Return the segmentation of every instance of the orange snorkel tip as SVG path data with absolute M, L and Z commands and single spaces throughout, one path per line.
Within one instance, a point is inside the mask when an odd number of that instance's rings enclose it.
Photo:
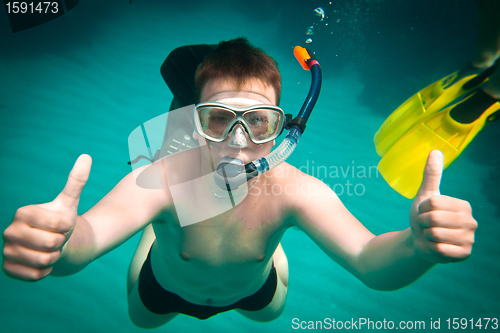
M 310 70 L 310 68 L 307 62 L 307 61 L 311 59 L 311 57 L 308 52 L 307 49 L 300 46 L 295 46 L 294 51 L 294 55 L 301 65 L 305 70 Z

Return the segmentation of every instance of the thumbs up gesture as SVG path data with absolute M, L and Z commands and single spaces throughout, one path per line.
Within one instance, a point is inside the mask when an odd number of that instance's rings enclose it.
M 470 255 L 474 241 L 474 233 L 477 227 L 477 223 L 472 216 L 471 208 L 469 203 L 459 199 L 441 195 L 439 188 L 443 170 L 444 160 L 443 154 L 439 151 L 431 151 L 428 158 L 422 183 L 410 211 L 410 221 L 417 253 L 426 260 L 433 263 L 445 263 L 463 261 Z
M 52 271 L 52 265 L 59 259 L 62 247 L 70 237 L 76 223 L 79 198 L 88 178 L 92 161 L 89 155 L 81 155 L 77 160 L 70 174 L 66 185 L 61 193 L 51 202 L 38 205 L 26 206 L 18 209 L 11 224 L 4 232 L 3 269 L 7 275 L 23 280 L 34 281 L 42 279 Z

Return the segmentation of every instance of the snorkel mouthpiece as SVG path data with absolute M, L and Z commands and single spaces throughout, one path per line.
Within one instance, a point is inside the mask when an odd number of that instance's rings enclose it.
M 242 172 L 244 172 L 244 166 L 242 161 L 238 159 L 233 159 L 228 157 L 224 157 L 218 165 L 216 172 L 221 175 L 225 175 L 229 177 L 235 177 L 241 173 Z
M 216 183 L 220 188 L 228 191 L 236 189 L 247 181 L 246 176 L 244 165 L 242 160 L 225 157 L 218 164 L 214 174 L 214 178 Z
M 214 175 L 215 183 L 222 189 L 230 191 L 230 190 L 234 190 L 259 174 L 254 165 L 253 162 L 246 165 L 244 165 L 242 161 L 238 159 L 234 158 L 224 157 L 219 163 L 216 168 Z
M 322 78 L 320 66 L 313 53 L 297 45 L 294 49 L 294 55 L 305 70 L 310 70 L 312 77 L 312 83 L 308 95 L 301 108 L 297 117 L 286 127 L 289 131 L 282 143 L 276 149 L 266 156 L 253 161 L 245 165 L 240 159 L 227 158 L 223 158 L 217 166 L 214 175 L 216 184 L 222 189 L 229 191 L 235 190 L 249 180 L 276 167 L 286 160 L 293 152 L 301 136 L 305 129 L 307 121 L 315 105 L 320 93 Z

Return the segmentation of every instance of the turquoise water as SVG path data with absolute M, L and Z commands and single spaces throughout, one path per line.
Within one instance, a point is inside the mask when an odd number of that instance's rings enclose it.
M 352 167 L 369 169 L 378 163 L 372 140 L 374 133 L 390 112 L 414 92 L 465 64 L 471 57 L 475 40 L 475 6 L 473 1 L 442 2 L 425 0 L 409 6 L 386 1 L 302 2 L 246 3 L 197 1 L 173 4 L 157 1 L 88 1 L 82 1 L 77 7 L 59 19 L 27 31 L 11 34 L 5 14 L 0 15 L 0 139 L 2 185 L 0 211 L 0 228 L 5 230 L 18 207 L 52 200 L 63 188 L 69 171 L 79 154 L 86 153 L 93 157 L 92 173 L 80 201 L 79 214 L 90 208 L 130 171 L 127 141 L 129 133 L 142 123 L 166 111 L 172 97 L 159 72 L 160 65 L 171 50 L 180 45 L 215 42 L 244 35 L 278 60 L 283 77 L 282 108 L 293 113 L 297 112 L 307 92 L 310 78 L 296 63 L 291 51 L 294 45 L 305 45 L 307 26 L 317 23 L 310 48 L 315 50 L 323 68 L 324 80 L 320 99 L 297 150 L 288 162 L 311 173 L 324 166 L 346 171 Z M 441 330 L 446 330 L 446 318 L 470 318 L 500 317 L 499 256 L 499 177 L 498 123 L 484 130 L 443 176 L 442 193 L 470 201 L 479 224 L 473 255 L 464 263 L 438 266 L 409 287 L 393 292 L 381 292 L 370 290 L 332 261 L 300 231 L 290 230 L 282 242 L 289 261 L 290 285 L 286 310 L 278 320 L 264 324 L 254 323 L 233 312 L 224 313 L 204 322 L 182 315 L 158 331 L 172 332 L 293 331 L 292 320 L 322 320 L 326 318 L 347 321 L 363 318 L 398 322 L 423 320 L 430 331 L 430 320 L 441 319 Z M 136 236 L 116 250 L 93 263 L 76 275 L 63 278 L 48 278 L 36 283 L 18 282 L 0 274 L 0 332 L 141 332 L 128 319 L 125 285 L 127 268 L 138 240 Z M 319 176 L 335 189 L 348 209 L 375 234 L 407 228 L 410 202 L 395 192 L 376 173 L 362 177 L 348 173 L 337 178 Z M 312 10 L 323 5 L 328 17 L 322 23 Z

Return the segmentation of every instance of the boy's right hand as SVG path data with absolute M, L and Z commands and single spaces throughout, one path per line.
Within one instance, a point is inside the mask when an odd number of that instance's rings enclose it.
M 37 281 L 47 276 L 52 270 L 52 266 L 60 257 L 61 249 L 71 235 L 77 219 L 77 209 L 80 195 L 87 181 L 90 171 L 92 161 L 90 156 L 84 154 L 79 157 L 70 173 L 67 183 L 62 192 L 51 202 L 43 204 L 26 206 L 18 209 L 11 224 L 4 232 L 3 268 L 6 274 L 14 278 L 29 281 Z

